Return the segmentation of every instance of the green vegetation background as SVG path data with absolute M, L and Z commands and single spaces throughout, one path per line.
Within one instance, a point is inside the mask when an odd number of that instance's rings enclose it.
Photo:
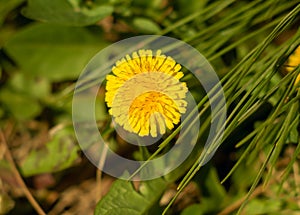
M 72 213 L 118 214 L 180 214 L 184 215 L 217 214 L 300 214 L 299 135 L 299 91 L 295 82 L 300 67 L 288 74 L 286 70 L 288 58 L 300 44 L 299 19 L 300 6 L 299 1 L 259 0 L 251 1 L 223 0 L 205 1 L 163 0 L 145 1 L 117 0 L 0 0 L 0 125 L 6 141 L 2 138 L 0 152 L 0 214 L 31 214 L 35 213 L 30 203 L 24 199 L 23 188 L 17 180 L 7 153 L 11 153 L 25 182 L 44 210 L 50 214 Z M 221 79 L 227 101 L 228 113 L 224 137 L 221 146 L 213 144 L 211 150 L 219 148 L 212 161 L 200 168 L 198 164 L 205 159 L 205 155 L 194 154 L 186 164 L 168 176 L 138 184 L 113 179 L 105 175 L 99 181 L 99 174 L 80 152 L 72 126 L 72 94 L 76 80 L 86 64 L 100 50 L 121 39 L 144 34 L 167 35 L 187 42 L 200 51 L 211 63 Z M 209 107 L 209 101 L 193 87 L 193 81 L 187 78 L 193 94 L 199 101 L 199 111 Z M 99 125 L 107 125 L 110 120 L 105 107 L 99 103 L 97 110 Z M 107 140 L 114 148 L 124 147 L 124 143 L 116 137 L 114 131 L 108 131 Z M 95 191 L 101 186 L 112 182 L 101 190 L 106 193 L 100 201 Z M 200 132 L 199 149 L 207 127 L 201 127 Z M 211 119 L 203 114 L 203 123 Z M 99 92 L 99 100 L 103 99 L 103 93 Z

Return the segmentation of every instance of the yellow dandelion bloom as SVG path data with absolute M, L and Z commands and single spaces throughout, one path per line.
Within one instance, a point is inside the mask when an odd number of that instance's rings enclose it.
M 297 67 L 300 63 L 300 46 L 298 46 L 294 53 L 289 57 L 288 62 L 287 71 L 290 72 L 294 70 L 296 66 Z M 299 74 L 296 79 L 295 84 L 296 84 L 300 82 L 300 74 Z
M 140 50 L 137 52 L 133 52 L 131 56 L 129 55 L 116 62 L 112 69 L 112 74 L 106 77 L 107 82 L 106 89 L 105 100 L 109 109 L 109 114 L 113 116 L 115 122 L 121 126 L 126 130 L 130 132 L 136 133 L 141 136 L 151 135 L 153 137 L 157 137 L 158 133 L 162 135 L 166 132 L 166 128 L 173 129 L 175 124 L 179 124 L 181 115 L 186 112 L 187 101 L 185 100 L 188 89 L 185 83 L 180 81 L 184 74 L 181 71 L 181 65 L 176 63 L 174 59 L 169 56 L 162 55 L 159 49 L 154 56 L 151 50 Z

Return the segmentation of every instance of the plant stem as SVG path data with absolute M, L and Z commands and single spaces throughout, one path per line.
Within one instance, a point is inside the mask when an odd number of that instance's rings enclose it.
M 20 174 L 14 161 L 12 155 L 10 151 L 5 137 L 2 130 L 0 128 L 0 137 L 2 144 L 3 142 L 5 152 L 5 156 L 11 167 L 14 175 L 18 183 L 21 187 L 23 191 L 24 194 L 30 203 L 39 215 L 46 215 L 46 214 L 38 203 L 30 192 L 23 179 Z

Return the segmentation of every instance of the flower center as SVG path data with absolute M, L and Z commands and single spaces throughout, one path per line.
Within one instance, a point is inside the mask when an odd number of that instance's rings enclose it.
M 141 136 L 146 135 L 150 132 L 151 136 L 156 137 L 158 132 L 163 135 L 166 131 L 166 127 L 171 130 L 180 120 L 180 113 L 178 108 L 175 102 L 166 95 L 162 93 L 154 91 L 150 91 L 142 94 L 137 97 L 132 103 L 129 109 L 129 123 L 133 131 L 140 134 Z M 142 120 L 143 124 L 140 123 Z

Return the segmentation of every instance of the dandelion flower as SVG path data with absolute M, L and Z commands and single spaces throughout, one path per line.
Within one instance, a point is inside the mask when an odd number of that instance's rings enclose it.
M 154 56 L 151 50 L 140 50 L 137 52 L 133 52 L 131 56 L 129 55 L 116 62 L 112 69 L 112 74 L 106 76 L 107 83 L 106 88 L 105 100 L 109 109 L 109 114 L 113 116 L 114 121 L 126 130 L 137 134 L 140 136 L 150 136 L 155 137 L 159 134 L 163 135 L 167 129 L 173 129 L 180 121 L 181 114 L 185 113 L 187 104 L 186 100 L 186 94 L 188 90 L 186 83 L 180 81 L 184 74 L 181 71 L 181 65 L 176 63 L 174 59 L 169 56 L 162 55 L 159 49 Z
M 287 71 L 289 72 L 293 71 L 296 67 L 300 65 L 300 46 L 298 46 L 294 53 L 290 56 L 288 60 L 288 64 Z M 296 84 L 300 82 L 300 74 L 299 74 L 296 79 L 295 84 Z

